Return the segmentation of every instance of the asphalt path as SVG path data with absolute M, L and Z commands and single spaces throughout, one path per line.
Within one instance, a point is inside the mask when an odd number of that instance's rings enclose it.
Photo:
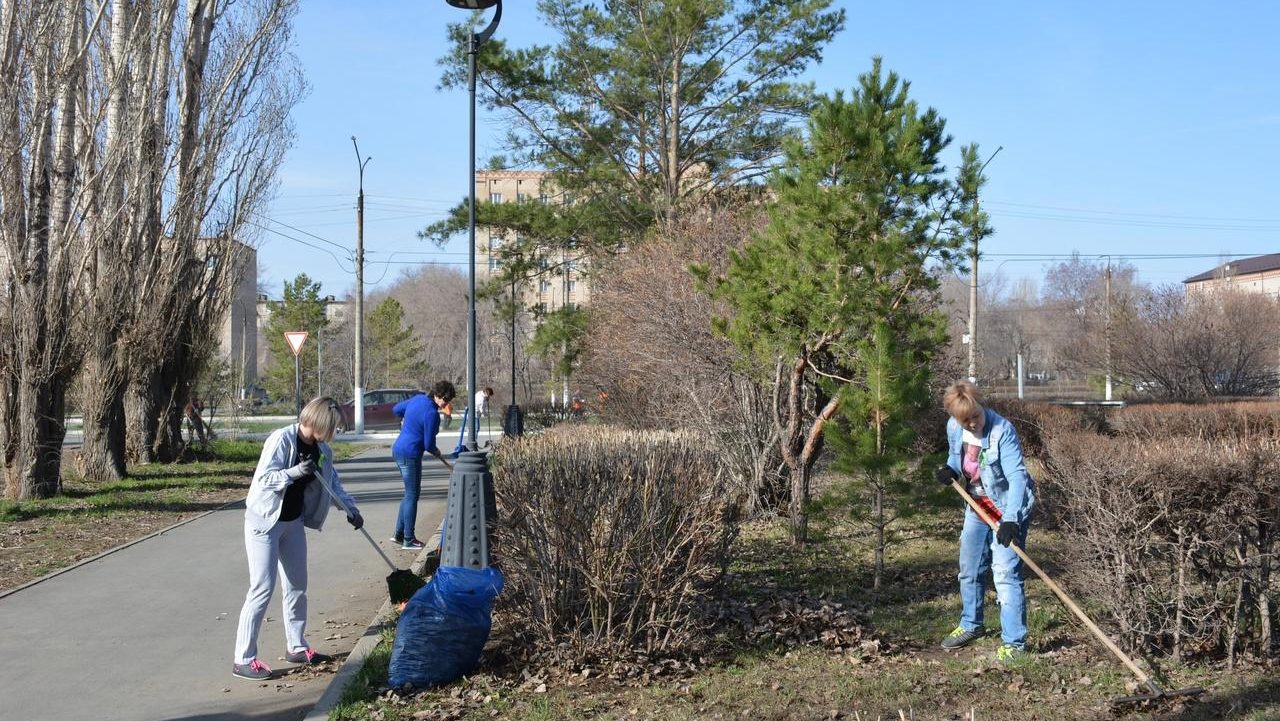
M 235 626 L 248 584 L 241 502 L 104 556 L 0 599 L 0 721 L 294 721 L 303 717 L 320 697 L 334 674 L 299 668 L 284 661 L 284 638 L 278 586 L 259 636 L 260 657 L 278 673 L 268 682 L 253 682 L 231 676 Z M 335 508 L 321 533 L 308 530 L 309 577 L 307 641 L 320 652 L 344 656 L 349 653 L 386 597 L 387 566 Z M 416 556 L 389 542 L 403 487 L 387 446 L 379 446 L 337 464 L 344 485 L 356 498 L 371 535 L 401 568 L 408 568 Z M 418 535 L 429 538 L 443 516 L 449 471 L 430 457 L 424 461 L 423 491 L 418 513 Z

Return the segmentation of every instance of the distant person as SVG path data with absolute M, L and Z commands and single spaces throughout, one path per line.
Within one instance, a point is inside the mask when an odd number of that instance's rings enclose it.
M 310 665 L 331 661 L 331 657 L 314 651 L 305 639 L 307 599 L 307 544 L 304 528 L 321 529 L 336 495 L 347 510 L 347 521 L 358 530 L 364 524 L 355 501 L 342 486 L 329 445 L 343 416 L 336 401 L 328 397 L 311 400 L 300 412 L 298 423 L 271 432 L 265 443 L 246 499 L 245 540 L 251 583 L 238 621 L 233 670 L 234 676 L 257 681 L 271 678 L 272 670 L 258 658 L 257 636 L 278 576 L 283 575 L 283 617 L 286 642 L 285 658 L 288 662 Z
M 206 424 L 202 416 L 205 406 L 203 401 L 191 390 L 184 408 L 184 414 L 188 422 L 188 442 L 192 442 L 197 438 L 202 445 L 208 439 L 216 438 L 211 427 Z
M 1002 645 L 997 650 L 997 660 L 1007 663 L 1023 655 L 1026 641 L 1026 604 L 1021 560 L 1010 544 L 1024 547 L 1035 496 L 1035 484 L 1027 470 L 1017 432 L 1010 422 L 981 404 L 977 386 L 963 380 L 945 389 L 943 406 L 950 417 L 946 426 L 949 449 L 948 463 L 936 469 L 935 479 L 946 486 L 958 480 L 992 519 L 1000 522 L 996 533 L 970 507 L 966 509 L 960 540 L 959 571 L 962 611 L 959 625 L 942 642 L 943 649 L 959 649 L 987 634 L 983 621 L 984 605 L 983 573 L 991 571 L 1000 607 Z
M 492 387 L 486 387 L 476 392 L 474 405 L 478 418 L 483 418 L 489 416 L 489 402 L 495 391 Z
M 441 454 L 436 443 L 442 409 L 452 401 L 456 392 L 452 383 L 442 380 L 435 384 L 428 394 L 418 394 L 394 406 L 393 413 L 403 419 L 400 432 L 392 448 L 392 454 L 401 475 L 405 488 L 392 541 L 401 545 L 403 550 L 420 550 L 426 545 L 416 537 L 416 513 L 421 490 L 422 458 L 424 450 L 437 458 L 449 468 L 453 468 Z

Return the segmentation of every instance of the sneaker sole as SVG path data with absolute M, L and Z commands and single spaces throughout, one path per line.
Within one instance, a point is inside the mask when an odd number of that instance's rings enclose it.
M 272 676 L 269 674 L 265 676 L 260 677 L 243 675 L 239 673 L 233 671 L 233 676 L 237 678 L 245 680 L 258 681 L 263 681 L 270 680 Z

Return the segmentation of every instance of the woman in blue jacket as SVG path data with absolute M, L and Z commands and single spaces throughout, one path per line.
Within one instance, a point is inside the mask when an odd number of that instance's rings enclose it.
M 426 545 L 415 537 L 417 506 L 421 490 L 422 458 L 424 451 L 438 458 L 447 467 L 452 467 L 443 457 L 435 442 L 440 424 L 440 410 L 454 398 L 456 392 L 453 384 L 447 381 L 438 381 L 428 395 L 419 394 L 397 404 L 393 409 L 394 414 L 403 419 L 399 435 L 392 448 L 392 455 L 401 474 L 405 489 L 398 515 L 393 540 L 405 550 L 420 550 Z
M 968 507 L 960 539 L 959 577 L 962 605 L 960 624 L 941 643 L 948 650 L 962 647 L 987 634 L 983 622 L 984 590 L 981 577 L 989 569 L 992 573 L 1000 609 L 1002 643 L 996 657 L 1005 663 L 1023 655 L 1026 638 L 1026 606 L 1021 560 L 1009 545 L 1024 546 L 1035 497 L 1035 483 L 1027 471 L 1019 438 L 1012 424 L 993 411 L 982 406 L 976 385 L 961 381 L 950 386 L 944 393 L 944 407 L 950 417 L 946 426 L 949 449 L 948 463 L 937 470 L 935 479 L 945 485 L 960 479 L 972 497 L 1000 522 L 996 533 Z

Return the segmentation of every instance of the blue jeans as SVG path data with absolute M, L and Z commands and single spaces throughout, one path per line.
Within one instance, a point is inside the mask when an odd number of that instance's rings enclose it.
M 970 509 L 966 509 L 965 519 L 960 539 L 959 574 L 962 608 L 960 626 L 966 630 L 974 630 L 983 626 L 984 602 L 983 574 L 991 569 L 1000 609 L 1002 643 L 1020 648 L 1024 648 L 1026 637 L 1026 606 L 1021 560 L 1012 549 L 999 545 L 992 530 Z M 1024 549 L 1029 524 L 1024 522 L 1020 528 L 1016 543 Z
M 393 453 L 394 460 L 401 474 L 405 489 L 403 498 L 398 512 L 395 535 L 409 541 L 416 538 L 415 534 L 417 506 L 421 491 L 422 461 L 421 455 L 412 458 Z

